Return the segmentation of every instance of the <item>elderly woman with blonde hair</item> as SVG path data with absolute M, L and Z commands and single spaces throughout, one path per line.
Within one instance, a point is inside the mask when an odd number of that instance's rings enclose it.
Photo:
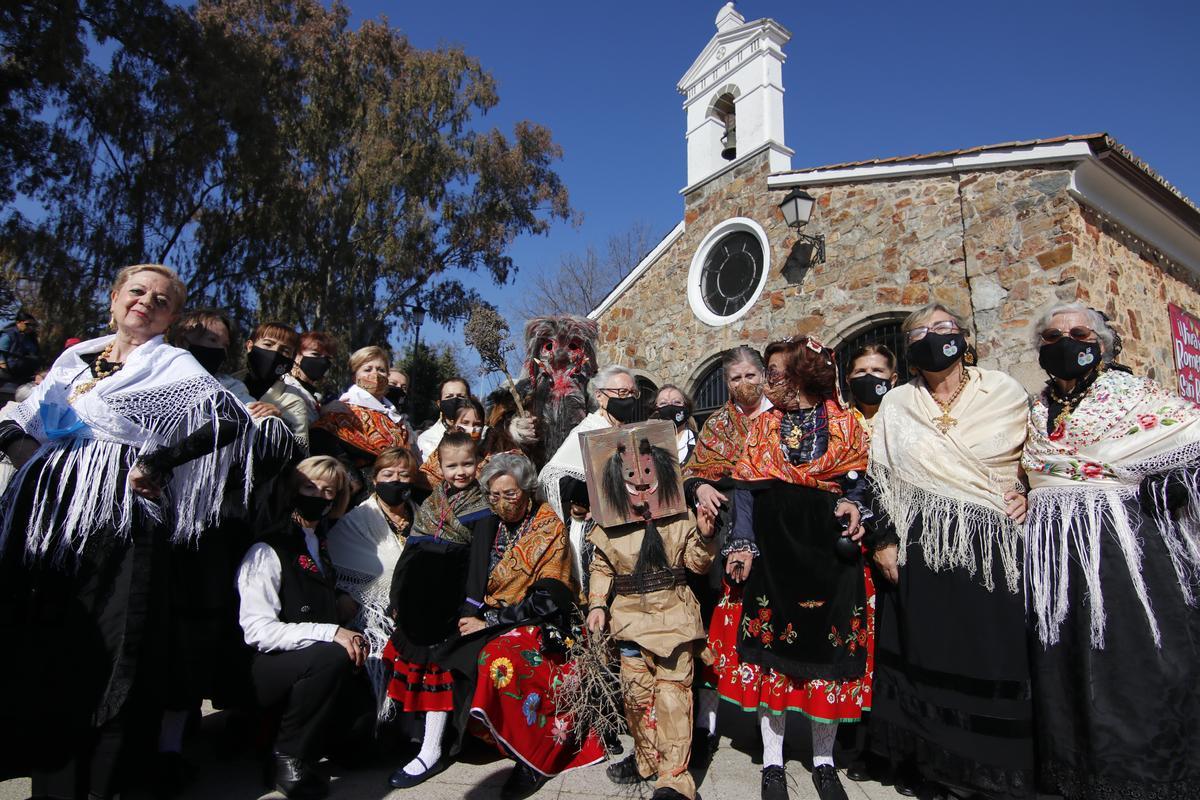
M 190 545 L 219 519 L 230 473 L 244 478 L 235 495 L 247 498 L 250 471 L 236 468 L 247 463 L 256 431 L 245 408 L 186 351 L 164 343 L 163 334 L 185 306 L 186 289 L 174 270 L 158 264 L 141 264 L 121 269 L 111 288 L 109 308 L 112 333 L 73 345 L 57 358 L 43 382 L 0 425 L 0 450 L 19 468 L 0 501 L 0 597 L 9 644 L 23 655 L 3 660 L 0 679 L 14 690 L 0 703 L 0 727 L 18 732 L 33 761 L 32 795 L 45 797 L 112 796 L 117 790 L 115 768 L 134 707 L 159 695 L 164 675 L 165 638 L 160 631 L 168 545 Z
M 1200 609 L 1200 414 L 1195 405 L 1115 362 L 1123 344 L 1104 314 L 1076 302 L 1050 307 L 1033 329 L 1040 363 L 1050 378 L 1031 408 L 1023 462 L 1031 486 L 1026 564 L 1030 616 L 1036 635 L 1031 647 L 1040 790 L 1069 798 L 1149 797 L 1200 797 Z
M 924 780 L 998 799 L 1033 796 L 1032 712 L 1021 569 L 1025 500 L 1019 462 L 1026 435 L 1027 393 L 1007 374 L 968 365 L 967 318 L 937 302 L 912 312 L 902 325 L 913 379 L 884 393 L 873 421 L 868 472 L 880 515 L 870 523 L 876 563 L 895 590 L 881 593 L 870 735 L 871 747 L 896 765 L 916 765 Z
M 413 434 L 403 413 L 387 399 L 389 363 L 387 352 L 382 347 L 370 346 L 355 351 L 349 360 L 354 382 L 338 400 L 324 405 L 320 417 L 310 428 L 310 444 L 312 452 L 336 456 L 360 469 L 369 467 L 380 453 L 391 447 L 411 448 Z

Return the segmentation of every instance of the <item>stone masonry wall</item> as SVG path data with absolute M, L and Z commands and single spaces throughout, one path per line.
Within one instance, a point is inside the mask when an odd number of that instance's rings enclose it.
M 815 187 L 808 189 L 819 203 L 807 230 L 826 235 L 827 263 L 812 268 L 799 285 L 788 284 L 781 271 L 795 238 L 776 207 L 785 192 L 766 190 L 767 165 L 765 157 L 740 166 L 685 196 L 685 233 L 600 318 L 600 362 L 632 366 L 658 383 L 675 382 L 689 389 L 722 350 L 745 342 L 759 347 L 789 335 L 812 334 L 832 347 L 880 321 L 937 300 L 970 316 L 981 365 L 1006 370 L 1032 391 L 1044 382 L 1032 340 L 1032 327 L 1039 313 L 1053 302 L 1083 298 L 1102 305 L 1119 321 L 1129 343 L 1124 360 L 1138 371 L 1174 384 L 1166 301 L 1200 312 L 1200 293 L 1180 275 L 1166 274 L 1119 238 L 1109 234 L 1067 192 L 1070 169 L 1054 165 Z M 688 305 L 686 283 L 691 260 L 703 237 L 717 224 L 736 215 L 752 218 L 765 228 L 771 247 L 770 273 L 764 291 L 746 317 L 723 327 L 711 327 L 697 320 Z

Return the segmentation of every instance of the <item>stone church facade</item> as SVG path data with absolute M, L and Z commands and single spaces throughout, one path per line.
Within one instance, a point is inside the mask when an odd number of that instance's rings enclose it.
M 1176 373 L 1168 303 L 1200 315 L 1200 209 L 1106 134 L 1060 137 L 792 171 L 782 129 L 782 48 L 791 34 L 770 19 L 745 22 L 729 2 L 717 16 L 717 32 L 679 85 L 688 115 L 688 187 L 683 190 L 684 218 L 590 315 L 600 324 L 599 362 L 632 366 L 647 388 L 673 382 L 693 394 L 702 413 L 725 400 L 718 362 L 722 351 L 742 343 L 759 347 L 790 335 L 812 335 L 842 353 L 866 340 L 899 344 L 898 324 L 911 309 L 937 300 L 967 315 L 981 366 L 1006 370 L 1033 391 L 1044 381 L 1033 340 L 1033 323 L 1048 304 L 1078 299 L 1107 313 L 1126 342 L 1121 361 L 1167 385 L 1174 385 Z M 799 230 L 788 227 L 778 205 L 796 187 L 816 199 L 810 222 Z M 813 259 L 800 234 L 824 236 L 826 260 Z

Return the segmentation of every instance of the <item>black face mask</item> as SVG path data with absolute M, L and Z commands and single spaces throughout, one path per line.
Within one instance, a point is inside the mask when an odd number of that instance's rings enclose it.
M 310 378 L 313 382 L 320 381 L 327 373 L 331 365 L 332 359 L 322 356 L 303 356 L 300 360 L 299 365 L 302 372 Z
M 389 386 L 385 397 L 395 406 L 399 408 L 404 404 L 407 398 L 407 387 Z
M 438 405 L 440 413 L 445 421 L 450 421 L 458 408 L 458 401 L 462 398 L 450 398 L 445 400 L 440 401 Z
M 263 382 L 276 380 L 288 371 L 290 359 L 280 352 L 254 346 L 247 355 L 248 373 L 255 379 Z
M 1039 352 L 1039 365 L 1048 373 L 1054 377 L 1065 380 L 1074 380 L 1086 375 L 1098 366 L 1101 360 L 1100 344 L 1093 342 L 1080 342 L 1064 336 L 1057 343 L 1041 345 Z
M 655 409 L 655 416 L 660 419 L 670 421 L 677 426 L 682 426 L 688 417 L 685 405 L 679 404 L 672 404 L 670 405 L 660 406 Z
M 378 495 L 383 502 L 390 506 L 396 506 L 401 504 L 410 499 L 412 484 L 407 482 L 399 481 L 376 482 L 375 488 Z
M 187 349 L 206 371 L 211 374 L 215 374 L 223 362 L 226 356 L 226 352 L 225 348 L 215 347 L 211 347 L 200 345 L 190 345 Z
M 874 406 L 879 404 L 884 396 L 891 388 L 891 381 L 872 375 L 864 375 L 855 378 L 851 378 L 848 382 L 852 395 L 859 404 Z
M 908 346 L 908 357 L 911 364 L 921 370 L 929 372 L 939 372 L 947 369 L 963 358 L 966 352 L 966 341 L 964 333 L 944 334 L 928 332 L 924 337 Z
M 640 410 L 640 399 L 633 397 L 624 398 L 614 397 L 609 397 L 607 401 L 606 412 L 618 422 L 624 424 L 637 421 Z
M 306 521 L 315 522 L 320 521 L 331 511 L 333 502 L 323 497 L 303 495 L 299 495 L 296 499 L 294 506 L 297 515 Z

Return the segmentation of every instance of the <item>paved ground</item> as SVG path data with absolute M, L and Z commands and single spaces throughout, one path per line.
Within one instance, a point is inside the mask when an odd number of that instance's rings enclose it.
M 419 787 L 403 791 L 389 789 L 385 781 L 391 770 L 408 759 L 401 757 L 393 764 L 350 771 L 332 770 L 334 779 L 330 800 L 451 800 L 490 800 L 496 797 L 512 765 L 486 747 L 467 747 L 460 762 Z M 702 800 L 756 800 L 759 796 L 759 773 L 757 736 L 752 716 L 727 707 L 721 710 L 722 743 L 708 771 L 695 775 Z M 189 740 L 189 756 L 198 766 L 198 777 L 181 800 L 253 800 L 260 797 L 278 800 L 279 794 L 263 794 L 260 767 L 249 755 L 221 756 L 216 751 L 223 714 L 208 714 L 198 735 Z M 650 791 L 616 786 L 607 780 L 602 764 L 559 776 L 541 789 L 534 800 L 592 800 L 596 798 L 648 799 Z M 807 767 L 809 747 L 807 725 L 799 718 L 789 720 L 786 753 L 792 800 L 817 800 Z M 890 788 L 876 783 L 855 783 L 842 778 L 850 800 L 878 800 L 901 797 Z M 23 800 L 29 796 L 29 781 L 23 778 L 0 782 L 0 800 Z M 126 793 L 125 800 L 142 800 L 150 794 L 137 790 Z M 624 739 L 627 753 L 630 740 Z

